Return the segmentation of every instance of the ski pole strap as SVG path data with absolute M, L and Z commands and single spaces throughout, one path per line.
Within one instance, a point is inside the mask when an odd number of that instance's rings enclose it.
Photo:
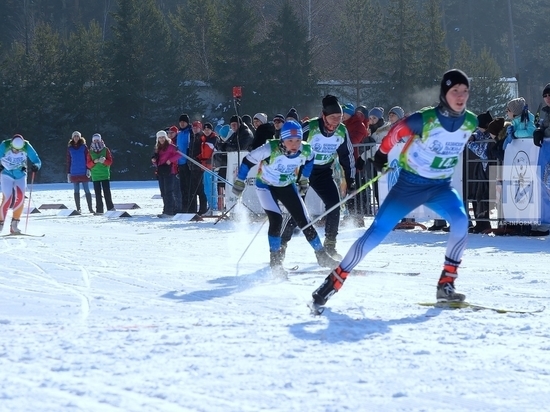
M 307 224 L 301 229 L 302 231 L 306 229 L 325 217 L 331 212 L 337 208 L 340 207 L 352 198 L 373 184 L 390 171 L 394 168 L 386 168 L 376 176 L 365 183 L 354 191 L 349 194 L 343 199 L 338 203 L 333 206 L 327 210 L 322 214 Z

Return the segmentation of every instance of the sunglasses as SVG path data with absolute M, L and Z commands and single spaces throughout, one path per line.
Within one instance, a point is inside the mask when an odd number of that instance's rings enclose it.
M 544 94 L 543 97 L 544 98 L 550 97 L 550 94 Z

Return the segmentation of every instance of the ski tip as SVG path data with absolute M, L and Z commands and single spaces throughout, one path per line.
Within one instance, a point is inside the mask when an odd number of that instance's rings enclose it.
M 545 310 L 545 305 L 537 309 L 524 309 L 526 310 L 518 309 L 512 309 L 496 307 L 481 305 L 464 301 L 462 302 L 419 302 L 418 305 L 426 307 L 432 307 L 446 309 L 455 309 L 468 308 L 474 311 L 487 310 L 502 314 L 514 313 L 517 314 L 532 314 L 539 313 Z

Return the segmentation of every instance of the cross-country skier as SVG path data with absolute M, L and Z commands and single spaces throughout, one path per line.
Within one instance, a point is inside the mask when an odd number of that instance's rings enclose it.
M 0 208 L 0 231 L 2 230 L 5 218 L 10 207 L 12 204 L 13 214 L 10 230 L 11 234 L 17 234 L 21 233 L 18 224 L 23 210 L 26 187 L 27 175 L 27 158 L 32 162 L 30 167 L 33 172 L 37 172 L 41 166 L 41 162 L 35 150 L 29 142 L 24 139 L 22 135 L 16 134 L 10 139 L 4 140 L 0 145 L 0 183 L 2 191 L 2 202 Z
M 309 186 L 309 179 L 313 166 L 313 152 L 310 145 L 302 140 L 302 128 L 298 122 L 291 120 L 285 122 L 281 129 L 281 138 L 269 140 L 263 145 L 252 151 L 244 158 L 239 168 L 232 190 L 235 195 L 240 196 L 245 188 L 245 181 L 250 170 L 254 165 L 259 164 L 258 172 L 255 183 L 258 198 L 269 219 L 268 237 L 270 252 L 270 266 L 275 275 L 284 275 L 284 270 L 282 266 L 283 254 L 281 247 L 281 239 L 282 213 L 278 203 L 280 201 L 297 223 L 298 227 L 303 227 L 310 223 L 304 202 L 300 195 L 306 191 Z M 304 230 L 304 235 L 314 249 L 319 265 L 326 267 L 334 268 L 339 264 L 327 254 L 314 227 L 310 226 Z M 300 180 L 296 183 L 298 171 L 303 166 Z
M 340 200 L 339 191 L 334 180 L 332 167 L 334 162 L 337 158 L 344 172 L 348 194 L 355 189 L 355 162 L 351 140 L 346 128 L 342 122 L 343 112 L 337 98 L 331 95 L 326 95 L 322 101 L 322 113 L 320 117 L 311 119 L 304 123 L 303 128 L 304 140 L 310 144 L 314 153 L 314 165 L 311 177 L 311 187 L 323 201 L 327 210 L 337 204 Z M 341 259 L 336 250 L 336 238 L 338 233 L 340 217 L 340 209 L 336 208 L 326 216 L 325 225 L 325 237 L 324 246 L 328 254 L 337 259 Z M 288 220 L 283 230 L 283 253 L 296 225 L 292 220 Z
M 469 95 L 469 81 L 465 73 L 454 68 L 444 74 L 440 87 L 439 106 L 423 109 L 396 123 L 383 140 L 372 161 L 377 170 L 381 171 L 387 163 L 389 151 L 403 138 L 409 137 L 399 157 L 399 164 L 402 168 L 397 182 L 391 189 L 381 206 L 372 224 L 362 236 L 354 243 L 338 267 L 330 273 L 321 286 L 313 292 L 313 306 L 318 307 L 324 305 L 331 296 L 341 288 L 349 273 L 366 255 L 379 244 L 403 217 L 421 205 L 425 205 L 450 222 L 452 228 L 448 241 L 442 273 L 438 282 L 436 295 L 437 301 L 464 301 L 465 295 L 456 292 L 454 284 L 465 246 L 468 232 L 468 220 L 462 199 L 458 193 L 451 185 L 451 181 L 454 169 L 469 138 L 477 126 L 477 118 L 472 112 L 465 110 Z

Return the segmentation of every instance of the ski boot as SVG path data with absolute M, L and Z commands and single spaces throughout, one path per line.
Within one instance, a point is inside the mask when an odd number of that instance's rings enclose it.
M 319 266 L 326 267 L 332 269 L 336 268 L 339 264 L 339 262 L 332 257 L 327 253 L 326 249 L 322 249 L 317 251 L 315 251 L 315 253 Z
M 284 269 L 283 264 L 284 255 L 281 249 L 270 252 L 270 265 L 272 272 L 273 276 L 280 278 L 288 278 L 287 273 Z
M 326 253 L 336 260 L 340 261 L 342 260 L 342 256 L 337 252 L 335 248 L 336 246 L 336 240 L 326 239 L 325 240 L 323 244 L 323 245 L 326 251 Z
M 437 287 L 436 298 L 437 302 L 463 302 L 465 299 L 465 294 L 457 293 L 454 285 L 454 281 L 457 277 L 457 273 L 450 272 L 443 268 Z
M 321 286 L 312 293 L 313 300 L 309 306 L 313 314 L 319 315 L 323 312 L 324 308 L 322 308 L 333 294 L 339 291 L 346 279 L 349 273 L 344 271 L 339 266 L 327 276 Z
M 18 228 L 18 224 L 20 220 L 12 219 L 10 229 L 10 233 L 13 234 L 21 234 L 21 230 Z

